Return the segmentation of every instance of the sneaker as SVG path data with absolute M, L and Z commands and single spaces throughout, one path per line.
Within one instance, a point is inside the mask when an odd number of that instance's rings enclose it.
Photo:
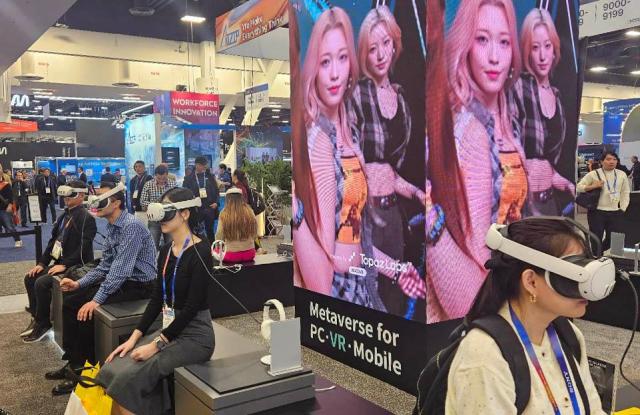
M 35 323 L 35 319 L 32 318 L 28 326 L 24 331 L 20 333 L 20 337 L 25 337 L 31 334 L 34 328 Z
M 51 329 L 51 326 L 44 326 L 39 324 L 35 324 L 34 328 L 31 334 L 23 338 L 23 343 L 30 343 L 37 342 L 43 339 Z
M 20 239 L 19 241 L 15 241 L 15 245 L 13 245 L 17 248 L 19 248 L 23 247 L 23 243 Z

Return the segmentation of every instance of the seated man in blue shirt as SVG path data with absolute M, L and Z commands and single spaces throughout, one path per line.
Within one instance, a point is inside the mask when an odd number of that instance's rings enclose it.
M 61 290 L 65 293 L 63 297 L 63 349 L 69 362 L 62 369 L 45 374 L 47 379 L 65 380 L 66 366 L 76 369 L 82 366 L 86 360 L 95 364 L 93 313 L 101 304 L 149 298 L 156 275 L 156 253 L 154 241 L 146 227 L 131 214 L 126 211 L 124 188 L 106 199 L 99 205 L 96 215 L 108 221 L 107 230 L 102 260 L 99 265 L 77 281 L 65 277 L 60 283 Z M 74 387 L 74 383 L 67 380 L 55 387 L 52 392 L 56 395 L 70 393 Z M 100 194 L 110 193 L 116 188 L 116 184 L 106 182 L 101 184 Z

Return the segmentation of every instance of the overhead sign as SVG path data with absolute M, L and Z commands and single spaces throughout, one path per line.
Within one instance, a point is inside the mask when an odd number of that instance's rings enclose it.
M 13 94 L 11 98 L 11 107 L 15 107 L 19 108 L 28 107 L 30 106 L 30 99 L 29 95 Z
M 194 123 L 207 124 L 217 124 L 219 119 L 219 96 L 214 94 L 206 94 L 187 92 L 172 91 L 170 94 L 170 101 L 171 115 Z
M 592 36 L 624 29 L 640 25 L 640 0 L 580 0 L 579 23 L 579 37 Z
M 30 132 L 34 132 L 38 131 L 38 124 L 34 121 L 30 121 L 15 119 L 12 118 L 10 123 L 0 123 L 0 133 L 9 133 Z
M 269 101 L 269 88 L 267 83 L 249 88 L 245 90 L 245 110 L 248 111 L 256 109 L 262 108 L 268 105 Z
M 229 48 L 240 45 L 267 33 L 277 28 L 288 24 L 288 0 L 251 0 L 216 18 L 215 26 L 216 30 L 216 46 L 217 52 L 221 52 Z

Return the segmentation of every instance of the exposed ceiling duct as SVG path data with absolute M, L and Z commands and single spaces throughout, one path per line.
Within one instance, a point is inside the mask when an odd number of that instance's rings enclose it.
M 117 62 L 117 82 L 112 83 L 114 86 L 123 87 L 128 87 L 130 88 L 138 86 L 138 83 L 134 81 L 131 77 L 130 62 L 128 61 L 122 60 Z
M 21 81 L 34 81 L 41 80 L 45 77 L 36 74 L 35 56 L 31 53 L 27 52 L 22 55 L 20 60 L 21 70 L 21 74 L 15 76 L 15 78 Z
M 134 16 L 139 17 L 148 17 L 154 15 L 156 11 L 160 10 L 166 6 L 174 0 L 132 0 L 132 5 L 129 9 L 129 13 Z

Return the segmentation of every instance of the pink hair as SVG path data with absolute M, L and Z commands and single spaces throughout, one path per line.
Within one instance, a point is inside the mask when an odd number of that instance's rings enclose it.
M 388 6 L 382 5 L 370 10 L 362 22 L 359 34 L 358 45 L 358 60 L 360 65 L 360 69 L 363 75 L 369 78 L 373 78 L 369 71 L 367 64 L 367 58 L 369 50 L 369 37 L 374 27 L 379 24 L 383 24 L 393 41 L 394 51 L 392 59 L 392 66 L 395 64 L 402 51 L 402 32 Z
M 534 74 L 530 59 L 530 55 L 532 47 L 532 39 L 534 30 L 539 26 L 543 26 L 547 29 L 548 35 L 554 50 L 554 57 L 551 69 L 553 71 L 559 62 L 561 57 L 561 46 L 560 39 L 553 20 L 547 9 L 532 9 L 527 15 L 522 25 L 520 41 L 522 54 L 525 58 L 523 59 L 525 68 L 529 73 Z
M 303 97 L 305 112 L 305 122 L 308 127 L 317 120 L 324 107 L 316 88 L 316 80 L 320 63 L 320 46 L 326 33 L 333 29 L 340 29 L 344 34 L 347 46 L 347 53 L 350 64 L 350 77 L 348 86 L 344 97 L 350 96 L 352 92 L 359 73 L 355 50 L 352 24 L 346 12 L 338 7 L 332 7 L 322 13 L 314 25 L 309 40 L 302 72 Z M 340 112 L 344 130 L 347 124 L 345 105 L 341 105 Z
M 514 7 L 511 0 L 466 0 L 459 8 L 453 23 L 447 35 L 447 55 L 451 93 L 451 101 L 454 111 L 458 111 L 469 104 L 479 91 L 479 87 L 473 79 L 469 67 L 468 60 L 478 25 L 477 17 L 482 6 L 488 5 L 500 7 L 504 11 L 509 29 L 509 34 L 511 41 L 512 52 L 511 73 L 502 90 L 507 89 L 519 78 L 522 64 L 518 43 L 517 25 Z M 506 132 L 512 131 L 510 126 L 506 95 L 502 92 L 499 97 L 500 121 Z

